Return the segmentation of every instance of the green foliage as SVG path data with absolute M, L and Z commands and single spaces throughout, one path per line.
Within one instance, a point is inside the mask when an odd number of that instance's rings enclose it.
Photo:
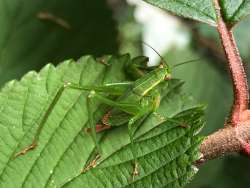
M 34 69 L 38 70 L 48 62 L 52 62 L 56 63 L 65 59 L 72 58 L 78 58 L 84 54 L 102 55 L 103 54 L 116 53 L 118 50 L 116 25 L 112 17 L 112 13 L 104 0 L 76 0 L 73 2 L 66 0 L 44 0 L 40 1 L 26 0 L 0 0 L 0 23 L 1 27 L 0 34 L 0 85 L 11 79 L 18 78 L 28 71 Z M 57 23 L 59 18 L 63 23 Z
M 250 39 L 248 36 L 247 38 L 250 28 L 250 18 L 246 18 L 248 19 L 245 19 L 237 25 L 238 26 L 234 28 L 234 36 L 236 40 L 238 48 L 242 57 L 244 61 L 244 62 L 248 62 L 250 59 L 250 53 L 249 55 L 250 47 Z M 208 40 L 209 41 L 213 41 L 213 42 L 218 49 L 221 48 L 221 44 L 218 33 L 216 29 L 217 28 L 209 27 L 208 25 L 198 23 L 200 24 L 196 24 L 195 27 L 199 33 L 200 36 Z M 193 36 L 196 37 L 198 36 Z
M 142 24 L 141 24 L 137 22 L 136 21 L 134 17 L 134 12 L 135 8 L 136 7 L 127 5 L 125 10 L 121 11 L 120 10 L 119 21 L 119 28 L 118 26 L 119 32 L 119 39 L 121 42 L 120 49 L 119 53 L 124 54 L 122 53 L 127 53 L 129 52 L 131 56 L 138 56 L 142 54 L 142 42 L 141 44 L 142 37 L 142 33 L 143 29 L 142 28 Z
M 233 99 L 233 95 L 231 85 L 226 68 L 223 68 L 223 62 L 219 61 L 211 57 L 209 52 L 207 57 L 200 49 L 204 49 L 200 44 L 196 50 L 191 45 L 181 49 L 173 49 L 166 54 L 165 58 L 168 62 L 172 62 L 173 64 L 191 59 L 195 59 L 202 56 L 202 60 L 197 62 L 184 65 L 175 69 L 173 75 L 185 81 L 184 90 L 187 93 L 191 93 L 198 100 L 207 105 L 205 114 L 206 124 L 202 132 L 204 135 L 208 135 L 221 128 L 225 122 L 225 118 L 230 113 L 230 109 Z M 200 166 L 199 172 L 192 182 L 186 188 L 212 188 L 216 187 L 223 188 L 246 187 L 249 183 L 248 172 L 250 162 L 248 157 L 237 155 L 232 156 L 227 156 L 209 161 Z M 203 24 L 202 28 L 207 36 L 213 36 L 209 31 L 203 28 L 209 28 Z M 241 23 L 236 32 L 247 27 L 240 27 L 249 18 Z M 243 40 L 244 35 L 242 36 L 238 35 L 238 39 Z M 215 42 L 212 37 L 208 40 Z
M 181 89 L 182 83 L 178 80 L 170 80 L 168 85 L 162 88 L 162 101 L 156 112 L 148 116 L 142 123 L 135 136 L 135 147 L 138 152 L 139 170 L 140 174 L 133 181 L 131 173 L 133 169 L 131 163 L 133 157 L 126 126 L 111 129 L 98 134 L 102 150 L 101 158 L 97 160 L 94 168 L 87 168 L 95 157 L 94 151 L 95 147 L 90 134 L 83 130 L 87 127 L 88 121 L 86 106 L 86 97 L 88 93 L 66 88 L 56 102 L 55 98 L 65 82 L 70 82 L 82 85 L 99 84 L 113 82 L 119 82 L 125 80 L 124 66 L 130 59 L 128 55 L 107 58 L 108 66 L 95 61 L 91 56 L 84 56 L 76 62 L 69 60 L 64 62 L 56 67 L 50 64 L 43 68 L 39 73 L 29 72 L 19 81 L 12 81 L 6 84 L 0 94 L 0 143 L 1 147 L 0 164 L 0 187 L 107 187 L 183 187 L 197 171 L 192 164 L 199 158 L 199 146 L 201 139 L 197 134 L 202 126 L 203 108 L 194 102 L 190 96 L 183 94 Z M 36 149 L 14 159 L 15 154 L 31 143 L 39 125 L 43 125 Z M 94 107 L 96 109 L 95 118 L 100 119 L 108 108 L 97 102 Z M 185 124 L 174 123 L 164 118 L 173 118 Z M 80 173 L 84 169 L 84 173 Z
M 168 52 L 165 56 L 167 60 L 173 64 L 191 59 L 197 59 L 198 57 L 202 57 L 202 59 L 192 63 L 184 65 L 175 69 L 172 76 L 182 79 L 186 82 L 184 86 L 185 92 L 190 93 L 199 101 L 207 105 L 206 110 L 206 120 L 207 126 L 203 130 L 207 134 L 211 133 L 219 128 L 224 124 L 225 118 L 229 112 L 231 106 L 232 96 L 232 90 L 230 86 L 230 81 L 227 75 L 226 70 L 220 70 L 222 62 L 217 62 L 216 60 L 212 60 L 205 56 L 202 52 L 198 50 L 194 50 L 191 45 L 181 49 L 173 49 Z
M 225 121 L 225 117 L 228 115 L 231 105 L 233 98 L 232 90 L 230 86 L 230 81 L 227 75 L 227 71 L 220 68 L 222 63 L 201 54 L 201 51 L 192 49 L 192 46 L 188 46 L 185 48 L 180 50 L 173 49 L 167 53 L 166 58 L 169 62 L 175 63 L 184 61 L 188 59 L 195 59 L 201 55 L 203 59 L 194 63 L 187 64 L 177 68 L 174 72 L 174 76 L 186 81 L 184 88 L 184 92 L 191 93 L 198 100 L 207 105 L 205 115 L 206 125 L 201 133 L 208 135 L 221 128 Z M 218 187 L 223 188 L 229 188 L 234 187 L 226 183 L 226 179 L 221 170 L 223 167 L 223 159 L 215 159 L 204 164 L 200 166 L 199 172 L 192 182 L 186 187 L 191 188 L 210 188 L 217 187 L 218 181 L 219 179 L 221 183 Z M 236 173 L 243 174 L 245 174 L 243 170 Z M 246 181 L 242 179 L 243 183 Z M 224 185 L 222 184 L 224 181 Z
M 143 0 L 163 9 L 171 12 L 177 15 L 207 23 L 211 25 L 216 25 L 216 18 L 215 11 L 213 5 L 213 1 L 211 0 L 195 0 L 191 1 L 185 0 L 175 0 L 177 1 L 169 0 Z M 250 1 L 248 0 L 224 0 L 220 1 L 222 9 L 222 12 L 226 22 L 233 25 L 235 24 L 245 17 L 249 15 L 250 11 Z
M 214 25 L 216 24 L 216 19 L 215 12 L 213 8 L 213 4 L 211 0 L 193 0 L 195 1 L 181 0 L 174 1 L 170 0 L 143 0 L 163 9 L 171 12 L 178 15 L 196 20 L 197 20 Z
M 222 0 L 222 8 L 224 13 L 224 17 L 229 23 L 234 24 L 238 22 L 242 19 L 250 14 L 250 1 L 248 0 Z

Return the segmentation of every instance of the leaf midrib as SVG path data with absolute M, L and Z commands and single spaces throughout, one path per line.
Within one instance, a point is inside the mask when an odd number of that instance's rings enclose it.
M 192 129 L 191 129 L 184 134 L 179 137 L 176 138 L 172 140 L 166 144 L 151 151 L 140 157 L 143 157 L 152 154 L 152 153 L 160 150 L 175 142 L 180 140 L 186 136 Z M 99 169 L 98 168 L 98 165 L 103 163 L 103 162 L 109 158 L 115 153 L 123 149 L 131 143 L 126 143 L 128 144 L 124 145 L 114 152 L 112 152 L 112 153 L 102 160 L 100 160 L 95 168 L 95 169 Z M 150 173 L 145 176 L 147 176 L 151 174 L 159 169 L 164 166 L 171 162 L 182 154 L 184 154 L 182 153 L 178 155 L 171 160 L 167 162 L 166 163 L 166 164 L 161 166 L 161 167 L 156 168 L 156 170 L 155 170 Z M 64 182 L 65 183 L 61 186 L 64 187 L 66 185 L 70 183 L 77 178 L 82 175 L 84 174 L 80 173 L 79 174 L 69 180 L 70 181 Z M 125 161 L 120 162 L 122 163 L 117 163 L 113 165 L 109 165 L 108 168 L 109 167 L 120 165 L 128 162 L 132 160 L 127 160 Z M 191 144 L 191 146 L 187 148 L 184 152 L 184 153 L 189 149 L 193 146 Z M 161 134 L 166 134 L 169 130 L 166 131 Z M 108 167 L 104 167 L 103 168 L 99 168 L 100 169 L 104 169 Z M 146 177 L 144 176 L 139 179 Z M 174 127 L 172 128 L 176 128 L 178 127 Z M 89 172 L 88 170 L 86 173 Z M 151 131 L 150 129 L 149 131 Z
M 246 2 L 246 0 L 243 0 L 234 13 L 229 20 L 229 21 L 234 22 L 236 22 L 234 20 L 237 15 L 241 9 L 242 7 Z

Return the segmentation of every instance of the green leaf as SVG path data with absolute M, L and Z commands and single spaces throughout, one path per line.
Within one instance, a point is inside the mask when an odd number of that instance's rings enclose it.
M 209 51 L 206 57 L 202 52 L 189 46 L 181 50 L 173 49 L 166 56 L 166 60 L 174 64 L 192 59 L 197 59 L 197 57 L 203 57 L 199 61 L 181 66 L 173 70 L 173 77 L 177 77 L 186 81 L 184 88 L 185 92 L 190 93 L 197 99 L 207 105 L 205 114 L 206 120 L 206 125 L 202 131 L 203 134 L 208 135 L 221 128 L 225 122 L 225 118 L 229 115 L 231 106 L 233 102 L 233 96 L 231 82 L 227 74 L 227 69 L 223 70 L 222 65 L 223 63 L 211 57 Z M 198 174 L 190 184 L 185 187 L 190 188 L 213 188 L 215 187 L 224 188 L 245 187 L 249 182 L 249 176 L 247 176 L 250 163 L 249 158 L 238 155 L 231 156 L 227 156 L 210 161 L 201 166 Z M 204 50 L 201 45 L 197 48 Z
M 0 34 L 0 86 L 8 80 L 20 77 L 29 70 L 38 70 L 48 62 L 52 62 L 57 63 L 65 59 L 72 58 L 78 58 L 84 54 L 90 54 L 99 55 L 112 53 L 116 53 L 118 50 L 116 24 L 112 17 L 112 13 L 105 0 L 75 0 L 73 4 L 71 1 L 65 0 L 58 1 L 56 0 L 44 0 L 40 1 L 26 0 L 0 0 L 0 23 L 1 27 Z M 64 23 L 56 23 L 59 18 Z
M 160 107 L 143 121 L 135 135 L 135 147 L 137 152 L 139 165 L 139 174 L 133 181 L 131 173 L 133 169 L 132 165 L 133 157 L 126 126 L 115 128 L 98 134 L 102 151 L 101 158 L 97 160 L 94 168 L 87 168 L 95 157 L 94 152 L 95 146 L 89 133 L 83 130 L 87 127 L 88 119 L 86 105 L 86 97 L 89 93 L 70 89 L 63 90 L 59 98 L 58 92 L 67 81 L 81 85 L 101 84 L 111 82 L 120 82 L 125 80 L 124 66 L 130 59 L 128 55 L 114 57 L 107 57 L 106 61 L 111 65 L 108 66 L 97 62 L 90 56 L 84 56 L 76 62 L 69 60 L 55 67 L 49 64 L 38 73 L 30 72 L 19 81 L 11 81 L 3 88 L 0 94 L 0 143 L 1 147 L 0 164 L 0 187 L 91 187 L 183 187 L 196 172 L 196 168 L 192 165 L 199 157 L 199 146 L 202 138 L 196 135 L 203 125 L 203 108 L 194 102 L 191 97 L 182 93 L 181 87 L 183 83 L 174 79 L 159 86 L 163 92 Z M 22 156 L 15 158 L 13 156 L 31 143 L 40 124 L 43 126 L 36 148 Z M 97 102 L 94 106 L 97 120 L 102 117 L 107 108 Z M 172 118 L 185 124 L 174 123 L 164 118 Z
M 238 22 L 250 14 L 250 1 L 248 0 L 222 0 L 222 6 L 224 17 L 228 23 L 234 24 Z
M 247 38 L 250 28 L 250 19 L 248 18 L 247 18 L 237 25 L 237 26 L 234 30 L 234 36 L 242 58 L 243 58 L 244 63 L 248 63 L 250 59 L 250 53 L 249 55 L 250 45 L 250 39 L 248 36 Z M 222 50 L 221 46 L 221 42 L 217 31 L 216 29 L 205 24 L 201 24 L 199 23 L 193 26 L 196 28 L 199 33 L 200 37 L 204 40 L 204 39 L 211 42 L 219 50 L 221 49 Z M 196 37 L 197 37 L 197 35 L 193 36 Z
M 136 7 L 131 5 L 126 4 L 122 10 L 118 9 L 117 12 L 119 12 L 118 19 L 119 17 L 119 28 L 118 26 L 119 32 L 120 48 L 119 53 L 123 54 L 124 53 L 128 53 L 128 52 L 133 56 L 138 56 L 142 54 L 143 53 L 141 40 L 142 42 L 142 34 L 143 28 L 141 24 L 136 21 L 134 16 Z
M 192 1 L 184 0 L 143 0 L 153 5 L 161 8 L 183 17 L 188 18 L 207 23 L 214 26 L 216 25 L 216 16 L 213 4 L 213 0 L 194 0 Z M 222 13 L 226 22 L 229 24 L 233 25 L 235 24 L 250 14 L 250 1 L 248 0 L 224 0 L 220 1 L 222 12 Z
M 183 90 L 188 93 L 192 93 L 195 99 L 207 105 L 206 110 L 206 120 L 207 126 L 204 127 L 203 131 L 207 134 L 214 132 L 224 124 L 225 118 L 228 114 L 233 100 L 232 96 L 233 96 L 232 90 L 226 69 L 223 70 L 221 63 L 223 62 L 218 62 L 214 59 L 211 60 L 208 54 L 208 58 L 203 52 L 193 48 L 190 44 L 184 48 L 180 49 L 171 49 L 166 55 L 166 60 L 174 65 L 180 62 L 201 58 L 200 60 L 177 67 L 179 68 L 174 69 L 172 74 L 174 78 L 179 78 L 186 81 L 185 82 Z
M 171 12 L 178 15 L 186 18 L 190 18 L 196 20 L 207 23 L 211 25 L 216 25 L 216 17 L 214 9 L 212 0 L 195 0 L 191 1 L 187 0 L 143 0 L 155 6 L 159 7 L 163 9 Z

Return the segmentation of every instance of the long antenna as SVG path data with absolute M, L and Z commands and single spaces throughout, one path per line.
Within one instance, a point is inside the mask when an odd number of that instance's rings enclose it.
M 194 59 L 178 63 L 174 65 L 173 64 L 173 68 L 175 68 L 181 65 L 188 64 L 189 63 L 196 62 L 203 59 L 204 58 L 196 58 L 198 59 Z M 153 50 L 160 58 L 162 62 L 168 66 L 169 66 L 166 62 L 164 58 L 160 55 L 158 51 L 155 50 L 152 46 L 147 43 L 143 41 L 141 41 L 142 43 Z
M 162 62 L 168 66 L 168 65 L 164 59 L 152 46 L 147 43 L 143 41 L 141 41 L 142 43 L 153 50 L 160 58 Z
M 175 68 L 181 65 L 188 64 L 189 63 L 196 62 L 203 59 L 204 58 L 197 58 L 199 59 L 195 59 L 182 62 L 178 63 L 174 65 L 173 64 L 173 68 Z

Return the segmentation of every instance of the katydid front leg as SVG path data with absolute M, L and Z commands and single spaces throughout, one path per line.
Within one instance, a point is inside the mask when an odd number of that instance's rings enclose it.
M 91 91 L 87 97 L 87 109 L 88 113 L 89 129 L 90 127 L 92 137 L 96 147 L 97 147 L 97 150 L 100 154 L 101 150 L 101 149 L 97 140 L 97 136 L 95 131 L 95 127 L 96 123 L 94 121 L 94 117 L 93 119 L 94 114 L 94 110 L 93 106 L 94 106 L 92 99 L 92 96 L 95 91 Z
M 137 160 L 137 152 L 135 148 L 134 141 L 134 132 L 133 128 L 137 128 L 134 126 L 137 121 L 144 116 L 150 113 L 151 111 L 151 109 L 149 108 L 144 108 L 133 117 L 129 120 L 128 125 L 128 130 L 131 146 L 133 157 L 133 166 L 132 179 L 134 180 L 135 177 L 139 175 L 139 164 Z
M 118 96 L 123 94 L 131 84 L 131 82 L 122 82 L 120 83 L 114 83 L 106 84 L 102 86 L 81 86 L 74 84 L 70 83 L 66 83 L 60 87 L 56 93 L 56 94 L 45 113 L 41 121 L 38 126 L 37 130 L 31 144 L 26 147 L 19 152 L 16 153 L 13 157 L 15 158 L 21 155 L 25 155 L 28 152 L 36 148 L 38 144 L 39 137 L 44 126 L 50 114 L 66 89 L 71 89 L 82 90 L 80 91 L 91 93 L 91 91 L 107 93 L 113 96 Z M 87 100 L 87 105 L 90 106 L 92 107 L 92 105 L 88 105 L 91 101 Z M 89 114 L 92 114 L 92 115 L 88 117 L 92 117 L 93 114 L 90 111 Z M 92 138 L 95 142 L 96 144 L 96 139 Z M 90 121 L 94 120 L 90 118 Z

